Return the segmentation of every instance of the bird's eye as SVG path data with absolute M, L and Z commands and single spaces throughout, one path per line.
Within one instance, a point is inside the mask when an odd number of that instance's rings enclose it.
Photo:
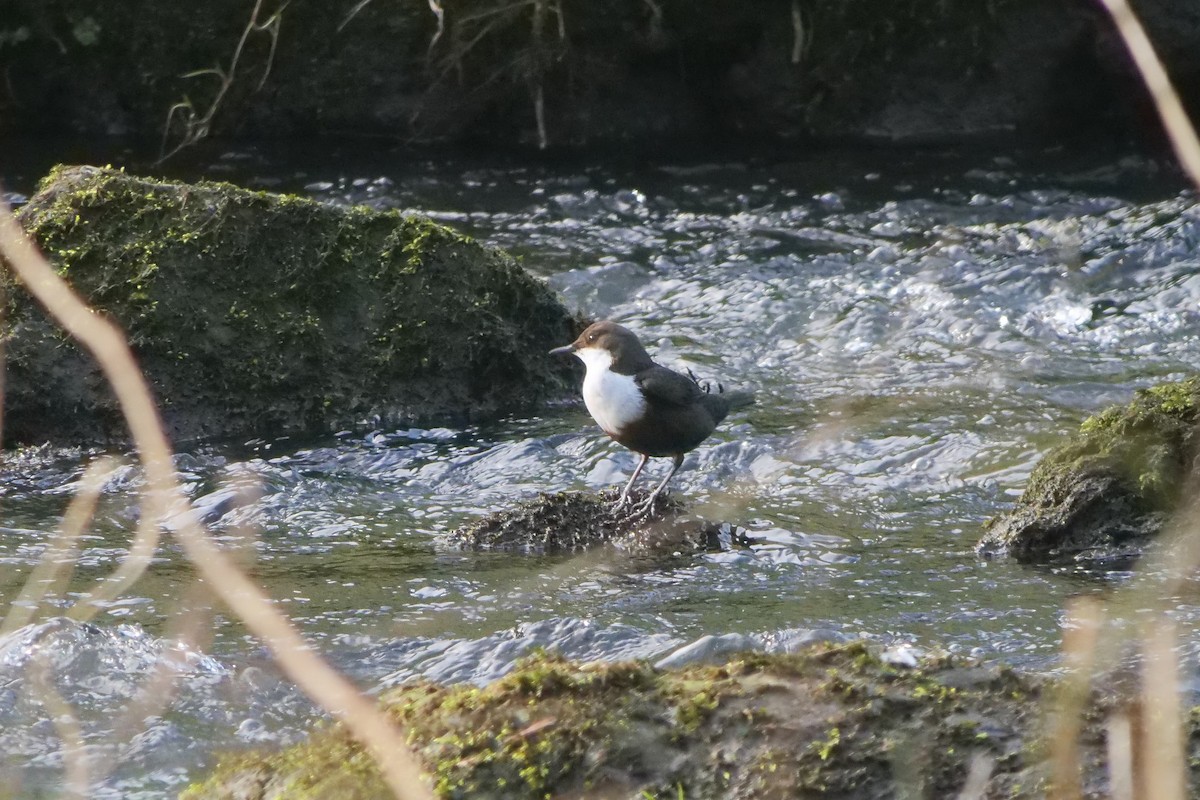
M 598 337 L 598 333 L 592 332 L 587 338 L 587 342 L 595 342 Z

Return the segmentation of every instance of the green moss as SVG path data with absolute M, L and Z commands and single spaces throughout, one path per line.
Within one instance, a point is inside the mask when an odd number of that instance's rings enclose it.
M 523 272 L 511 258 L 426 219 L 362 208 L 342 209 L 296 197 L 255 192 L 220 183 L 179 184 L 131 177 L 116 169 L 56 168 L 21 214 L 22 222 L 75 288 L 124 327 L 161 400 L 172 409 L 167 419 L 183 437 L 329 430 L 375 415 L 398 421 L 484 417 L 524 407 L 567 390 L 567 372 L 546 355 L 548 348 L 569 340 L 575 322 L 542 284 Z M 82 359 L 61 351 L 64 336 L 41 328 L 28 332 L 26 322 L 38 320 L 41 313 L 19 293 L 9 293 L 13 374 L 13 431 L 18 435 L 41 417 L 65 418 L 49 404 L 95 411 L 110 408 L 102 393 L 69 380 Z
M 1047 481 L 1052 468 L 1092 469 L 1103 466 L 1116 472 L 1141 494 L 1150 506 L 1172 509 L 1177 502 L 1187 471 L 1184 467 L 1193 450 L 1200 398 L 1200 377 L 1180 382 L 1165 384 L 1139 391 L 1130 405 L 1112 407 L 1086 420 L 1080 427 L 1080 438 L 1055 452 L 1038 471 L 1046 473 L 1037 477 Z
M 1038 690 L 1010 673 L 988 673 L 973 690 L 943 683 L 943 674 L 963 673 L 963 666 L 946 661 L 928 669 L 895 670 L 856 645 L 821 646 L 790 656 L 746 655 L 723 665 L 659 672 L 643 664 L 580 664 L 542 653 L 522 662 L 512 674 L 486 687 L 446 687 L 418 681 L 387 693 L 380 701 L 408 731 L 439 797 L 469 797 L 622 796 L 806 796 L 819 791 L 841 796 L 893 795 L 898 742 L 922 742 L 932 788 L 957 791 L 971 757 L 980 749 L 997 756 L 996 787 L 1026 768 L 1023 760 L 1004 758 L 1013 738 L 1022 738 L 1029 703 L 1010 700 L 1014 687 L 1035 698 Z M 354 744 L 335 726 L 318 732 L 305 744 L 282 753 L 232 756 L 206 781 L 191 788 L 186 798 L 230 797 L 226 789 L 251 775 L 263 789 L 241 797 L 260 797 L 276 787 L 287 787 L 288 796 L 376 797 L 381 783 Z M 832 672 L 853 689 L 851 701 L 824 688 Z M 332 794 L 348 785 L 360 786 L 346 794 Z
M 841 741 L 841 732 L 836 726 L 831 728 L 824 740 L 813 743 L 812 748 L 814 753 L 823 761 L 828 761 Z
M 1024 493 L 1012 511 L 989 522 L 980 547 L 1007 551 L 1028 559 L 1093 552 L 1101 557 L 1124 556 L 1160 530 L 1163 520 L 1178 507 L 1198 452 L 1196 431 L 1200 416 L 1200 377 L 1139 391 L 1128 405 L 1110 407 L 1083 422 L 1078 435 L 1046 455 L 1031 474 Z

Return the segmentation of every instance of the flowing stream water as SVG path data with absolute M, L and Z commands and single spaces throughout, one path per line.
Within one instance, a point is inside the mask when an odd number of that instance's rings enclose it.
M 257 530 L 252 572 L 315 645 L 369 691 L 416 676 L 486 683 L 537 647 L 584 659 L 660 659 L 708 635 L 710 646 L 785 649 L 809 638 L 867 637 L 885 646 L 947 651 L 1041 671 L 1055 668 L 1064 599 L 1128 577 L 1073 568 L 1036 569 L 974 555 L 983 521 L 1011 505 L 1038 458 L 1095 410 L 1130 399 L 1135 389 L 1192 374 L 1200 360 L 1200 214 L 1176 181 L 1147 160 L 1072 159 L 1057 151 L 1023 160 L 964 154 L 825 153 L 790 163 L 615 167 L 496 165 L 329 155 L 286 162 L 241 150 L 215 160 L 203 173 L 253 187 L 299 192 L 323 201 L 418 210 L 516 254 L 574 307 L 633 327 L 660 362 L 757 393 L 758 405 L 735 415 L 687 460 L 673 487 L 705 516 L 741 525 L 760 541 L 749 548 L 645 563 L 608 548 L 571 556 L 459 552 L 438 545 L 439 534 L 536 492 L 610 488 L 628 476 L 637 459 L 602 436 L 579 404 L 469 429 L 357 430 L 313 441 L 263 440 L 200 446 L 177 456 L 188 490 L 216 533 L 234 548 L 246 523 Z M 208 648 L 176 659 L 174 700 L 126 731 L 119 720 L 163 654 L 162 638 L 190 596 L 191 572 L 168 536 L 148 575 L 87 625 L 52 616 L 0 639 L 0 772 L 15 797 L 40 797 L 61 785 L 66 758 L 44 689 L 30 676 L 47 664 L 53 685 L 77 715 L 91 764 L 108 770 L 91 797 L 169 798 L 223 751 L 254 744 L 295 742 L 320 713 L 278 677 L 261 645 L 218 608 Z M 0 599 L 7 607 L 44 551 L 92 453 L 40 449 L 9 457 L 0 480 Z M 136 525 L 137 470 L 126 465 L 110 478 L 80 554 L 76 591 L 115 568 Z M 251 477 L 262 487 L 258 500 L 237 508 L 235 485 Z M 1178 616 L 1191 637 L 1200 612 L 1181 601 Z

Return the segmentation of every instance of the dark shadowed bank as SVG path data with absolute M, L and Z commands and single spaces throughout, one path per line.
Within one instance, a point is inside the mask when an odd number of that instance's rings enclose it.
M 326 2 L 263 0 L 241 51 L 236 48 L 252 18 L 255 0 L 78 4 L 72 0 L 7 0 L 0 24 L 0 132 L 62 131 L 158 137 L 173 105 L 172 139 L 178 140 L 190 115 L 219 134 L 249 137 L 351 133 L 408 141 L 577 146 L 629 143 L 650 146 L 755 142 L 794 143 L 809 138 L 942 142 L 1017 133 L 1035 139 L 1128 132 L 1151 123 L 1140 84 L 1099 5 L 1091 0 L 767 0 L 741 3 L 724 0 L 529 0 L 467 0 L 451 3 L 338 0 Z M 1141 0 L 1136 3 L 1178 86 L 1192 98 L 1200 87 L 1200 12 L 1192 0 Z
M 352 425 L 474 420 L 534 408 L 570 391 L 570 373 L 546 354 L 551 347 L 571 339 L 578 326 L 549 289 L 504 254 L 421 217 L 367 209 L 333 207 L 302 198 L 247 191 L 224 183 L 177 184 L 135 177 L 110 169 L 74 167 L 56 170 L 19 214 L 20 221 L 57 268 L 84 297 L 123 326 L 159 401 L 168 432 L 177 441 L 211 437 L 327 432 Z M 101 443 L 124 437 L 124 426 L 112 395 L 94 361 L 66 337 L 5 271 L 6 437 L 9 442 Z

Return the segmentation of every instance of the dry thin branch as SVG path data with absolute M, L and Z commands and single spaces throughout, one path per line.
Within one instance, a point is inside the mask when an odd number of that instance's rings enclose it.
M 1200 566 L 1200 499 L 1183 508 L 1164 532 L 1161 545 L 1143 559 L 1137 579 L 1108 603 L 1112 617 L 1130 620 L 1149 620 L 1143 648 L 1143 708 L 1140 752 L 1135 745 L 1132 720 L 1120 711 L 1110 719 L 1109 766 L 1113 798 L 1131 797 L 1140 789 L 1145 798 L 1174 798 L 1186 796 L 1186 762 L 1184 758 L 1182 720 L 1179 715 L 1178 681 L 1174 629 L 1166 615 L 1165 599 L 1174 596 Z M 1200 189 L 1200 140 L 1147 35 L 1126 0 L 1101 0 L 1117 27 L 1151 95 L 1175 153 L 1194 186 Z M 1068 661 L 1074 659 L 1090 673 L 1097 664 L 1114 664 L 1122 648 L 1128 644 L 1128 633 L 1095 637 L 1068 648 L 1069 640 L 1063 644 Z M 1078 797 L 1078 756 L 1073 741 L 1063 744 L 1053 740 L 1056 781 L 1065 780 L 1067 792 L 1057 791 L 1056 798 Z M 1074 694 L 1084 688 L 1083 677 L 1074 678 Z M 1083 699 L 1078 698 L 1077 714 L 1083 714 Z M 1076 783 L 1071 783 L 1071 771 L 1076 774 Z
M 995 766 L 995 759 L 986 753 L 980 753 L 972 758 L 964 785 L 956 800 L 982 800 L 986 795 L 989 781 Z
M 211 639 L 212 611 L 212 593 L 201 581 L 196 580 L 183 593 L 171 629 L 164 638 L 167 640 L 153 671 L 140 685 L 137 693 L 113 726 L 113 741 L 120 743 L 128 742 L 143 729 L 146 719 L 159 714 L 170 705 L 176 686 L 176 681 L 187 654 L 203 649 Z
M 129 588 L 139 580 L 149 566 L 157 550 L 160 538 L 160 517 L 150 499 L 151 494 L 148 490 L 141 493 L 139 521 L 127 555 L 112 574 L 99 580 L 94 588 L 87 592 L 71 607 L 66 616 L 71 619 L 83 622 L 93 618 L 104 609 L 105 605 L 117 599 Z
M 65 800 L 87 800 L 90 794 L 91 778 L 81 725 L 72 708 L 53 686 L 50 664 L 44 651 L 40 651 L 30 662 L 28 668 L 28 687 L 32 696 L 41 703 L 46 710 L 63 745 L 66 782 L 62 796 Z
M 1063 656 L 1067 672 L 1060 684 L 1049 733 L 1049 742 L 1053 789 L 1052 797 L 1056 800 L 1079 800 L 1082 796 L 1079 753 L 1079 742 L 1085 707 L 1095 666 L 1097 645 L 1104 623 L 1104 612 L 1099 602 L 1089 598 L 1078 599 L 1068 607 L 1064 627 Z
M 437 20 L 437 28 L 430 41 L 427 50 L 427 58 L 443 35 L 445 30 L 445 11 L 443 6 L 439 0 L 428 0 L 430 8 Z
M 793 33 L 793 45 L 791 53 L 791 64 L 796 65 L 800 64 L 803 59 L 806 48 L 806 33 L 800 0 L 792 0 L 791 13 L 791 18 Z
M 5 337 L 0 336 L 0 443 L 4 442 L 3 433 L 4 409 L 5 405 L 7 373 L 7 351 Z M 7 306 L 5 290 L 0 286 L 0 329 L 7 329 L 7 321 L 4 317 L 3 311 Z
M 545 118 L 544 87 L 539 79 L 534 86 L 533 95 L 533 103 L 534 107 L 536 128 L 538 135 L 538 141 L 539 149 L 544 150 L 548 147 L 548 137 Z
M 149 491 L 142 494 L 141 515 L 128 553 L 111 575 L 99 580 L 94 588 L 85 594 L 71 607 L 66 616 L 77 621 L 88 621 L 104 609 L 105 605 L 118 598 L 141 577 L 149 566 L 158 546 L 160 535 L 159 521 L 161 517 L 154 514 L 152 505 L 148 498 Z
M 261 89 L 270 73 L 276 51 L 282 15 L 288 3 L 284 2 L 266 21 L 258 22 L 264 0 L 255 0 L 254 8 L 231 57 L 228 70 L 217 67 L 190 72 L 181 77 L 190 78 L 211 75 L 217 77 L 219 82 L 217 91 L 204 114 L 197 117 L 195 107 L 188 97 L 170 106 L 164 126 L 161 154 L 156 163 L 161 164 L 182 150 L 207 137 L 211 130 L 213 120 L 225 97 L 235 80 L 240 60 L 247 41 L 252 33 L 265 32 L 270 36 L 270 47 L 264 71 L 257 88 Z M 182 115 L 184 130 L 179 142 L 168 151 L 166 146 L 176 114 Z
M 459 19 L 459 25 L 469 24 L 499 15 L 509 16 L 518 13 L 526 7 L 533 7 L 543 0 L 516 0 L 514 2 L 463 15 Z
M 1163 65 L 1145 31 L 1126 0 L 1101 0 L 1114 21 L 1151 95 L 1178 159 L 1194 185 L 1200 188 L 1200 139 L 1190 121 Z
M 173 513 L 180 522 L 174 531 L 189 558 L 211 588 L 271 650 L 284 673 L 320 705 L 337 717 L 374 757 L 388 786 L 400 798 L 432 797 L 420 777 L 420 767 L 401 734 L 378 708 L 309 647 L 283 614 L 187 512 L 187 504 L 176 479 L 169 446 L 152 395 L 121 331 L 108 319 L 89 308 L 34 248 L 5 203 L 0 205 L 0 254 L 39 303 L 97 359 L 119 402 L 147 479 L 145 506 L 154 522 L 160 523 Z
M 1179 692 L 1180 688 L 1176 650 L 1177 638 L 1173 622 L 1165 615 L 1160 614 L 1146 626 L 1143 653 L 1142 695 L 1144 709 L 1141 742 L 1143 750 L 1140 762 L 1142 766 L 1141 797 L 1157 800 L 1183 800 L 1187 797 L 1186 776 L 1187 763 L 1183 738 Z
M 79 492 L 72 499 L 58 532 L 31 572 L 17 599 L 12 602 L 0 628 L 0 638 L 30 623 L 36 618 L 41 602 L 45 597 L 60 594 L 73 575 L 79 540 L 92 520 L 102 488 L 116 465 L 112 458 L 102 458 L 89 465 L 81 479 Z
M 371 0 L 359 0 L 359 2 L 350 10 L 337 27 L 337 31 L 340 32 L 368 5 L 373 1 Z
M 651 16 L 649 24 L 649 34 L 652 39 L 657 39 L 661 37 L 664 17 L 662 8 L 658 0 L 643 0 L 650 9 Z
M 1129 715 L 1123 712 L 1114 713 L 1108 720 L 1106 728 L 1106 745 L 1109 779 L 1109 789 L 1112 800 L 1135 800 L 1133 756 L 1132 725 Z
M 167 631 L 163 637 L 166 641 L 162 657 L 149 677 L 141 686 L 137 695 L 114 726 L 114 737 L 119 743 L 130 740 L 141 727 L 146 718 L 157 714 L 168 706 L 173 695 L 179 670 L 187 653 L 203 651 L 210 645 L 212 637 L 212 610 L 213 591 L 197 577 L 182 594 Z M 235 530 L 232 537 L 237 544 L 231 555 L 242 563 L 251 563 L 254 554 L 253 547 L 255 538 L 249 525 L 242 525 Z M 235 501 L 236 508 L 245 508 L 261 498 L 261 485 L 247 483 L 242 485 Z

